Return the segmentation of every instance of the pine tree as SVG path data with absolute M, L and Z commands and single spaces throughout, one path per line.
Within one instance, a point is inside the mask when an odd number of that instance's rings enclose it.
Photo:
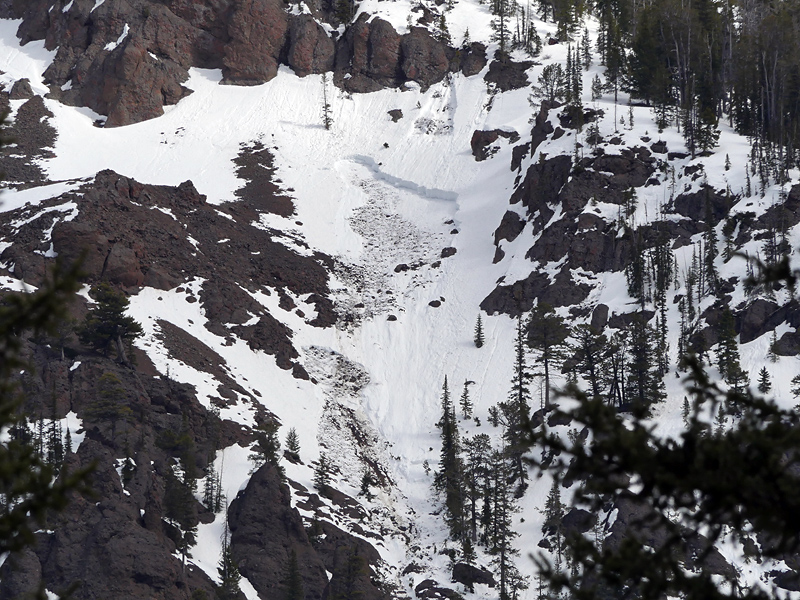
M 320 453 L 320 457 L 315 466 L 314 471 L 313 481 L 315 489 L 324 494 L 330 484 L 331 467 L 329 462 L 325 453 Z
M 220 583 L 217 589 L 217 595 L 220 600 L 234 600 L 239 597 L 241 576 L 231 550 L 228 523 L 226 515 L 224 526 L 221 557 L 218 566 L 218 572 Z
M 475 383 L 466 379 L 464 382 L 462 394 L 460 400 L 460 405 L 462 413 L 463 419 L 470 419 L 472 416 L 473 407 L 472 402 L 469 395 L 469 385 Z
M 256 470 L 265 464 L 270 464 L 276 467 L 280 475 L 283 476 L 283 467 L 279 464 L 280 456 L 280 441 L 277 433 L 280 426 L 276 421 L 264 421 L 257 426 L 254 430 L 256 442 L 249 459 L 253 464 L 253 470 Z
M 369 467 L 365 467 L 362 474 L 360 485 L 359 496 L 365 496 L 369 502 L 374 498 L 374 495 L 369 488 L 377 484 L 371 470 Z
M 289 429 L 286 438 L 286 447 L 288 451 L 295 455 L 299 456 L 300 448 L 299 437 L 295 428 L 293 427 Z
M 544 518 L 542 528 L 542 532 L 549 543 L 551 551 L 554 556 L 554 567 L 557 572 L 561 572 L 564 556 L 564 538 L 563 517 L 567 514 L 561 498 L 561 487 L 559 481 L 554 477 L 544 508 Z
M 776 331 L 775 329 L 772 330 L 770 344 L 768 349 L 767 356 L 768 360 L 772 363 L 776 363 L 778 361 L 778 357 L 776 352 L 778 343 Z
M 116 350 L 119 362 L 129 364 L 125 351 L 125 344 L 142 335 L 143 331 L 142 326 L 131 317 L 123 315 L 129 304 L 129 302 L 123 293 L 112 288 L 110 284 L 104 282 L 91 288 L 90 295 L 96 300 L 97 305 L 89 310 L 82 326 L 78 331 L 79 338 L 81 342 L 103 352 L 107 356 L 113 345 Z
M 766 394 L 772 389 L 772 385 L 770 375 L 766 367 L 761 367 L 763 368 L 759 371 L 758 380 L 758 385 L 757 390 L 762 394 Z
M 522 459 L 526 446 L 526 433 L 529 425 L 531 408 L 530 403 L 530 392 L 529 388 L 532 377 L 527 362 L 527 355 L 526 332 L 520 315 L 517 320 L 517 329 L 514 344 L 514 361 L 512 381 L 507 401 L 499 404 L 503 425 L 505 426 L 504 437 L 507 442 L 508 455 L 515 467 L 515 478 L 522 482 L 527 478 L 527 471 L 524 467 Z
M 452 539 L 460 539 L 463 532 L 463 523 L 462 466 L 460 456 L 461 449 L 458 428 L 458 424 L 453 403 L 449 391 L 447 377 L 445 377 L 442 389 L 441 404 L 441 418 L 437 425 L 440 429 L 442 443 L 439 467 L 436 475 L 435 486 L 444 496 L 447 515 L 446 519 L 449 527 Z
M 323 126 L 329 131 L 333 123 L 331 112 L 331 106 L 328 99 L 328 82 L 327 73 L 323 73 L 322 76 L 323 100 L 322 109 L 322 116 Z
M 177 478 L 174 473 L 168 472 L 165 478 L 164 507 L 164 517 L 173 523 L 174 529 L 173 540 L 178 551 L 182 555 L 184 569 L 186 562 L 186 558 L 191 556 L 190 549 L 196 543 L 197 527 L 199 522 L 196 509 L 196 501 L 190 488 L 185 482 Z
M 790 390 L 794 399 L 796 400 L 800 399 L 800 375 L 797 375 L 792 378 L 791 382 L 791 386 Z
M 600 385 L 602 380 L 605 363 L 608 358 L 608 347 L 609 341 L 607 337 L 587 324 L 576 326 L 573 332 L 575 342 L 571 347 L 574 352 L 575 368 L 588 381 L 592 397 L 600 397 Z
M 468 537 L 474 542 L 478 540 L 479 503 L 484 497 L 484 491 L 487 486 L 487 480 L 490 474 L 489 463 L 491 451 L 491 442 L 488 434 L 478 434 L 471 438 L 466 438 L 464 442 L 464 449 L 466 454 L 464 473 L 464 494 L 466 503 L 465 510 L 468 523 Z
M 491 460 L 491 470 L 492 474 L 491 489 L 491 517 L 490 532 L 488 538 L 488 552 L 494 556 L 493 563 L 497 569 L 499 582 L 499 594 L 500 600 L 511 600 L 513 593 L 512 582 L 517 571 L 512 559 L 520 553 L 513 545 L 513 539 L 519 535 L 515 530 L 513 524 L 513 515 L 519 510 L 514 501 L 514 493 L 509 484 L 509 479 L 512 475 L 505 457 L 507 453 L 504 449 L 494 451 Z
M 290 553 L 287 567 L 285 580 L 286 590 L 285 600 L 305 600 L 305 594 L 296 553 L 293 548 Z
M 208 463 L 203 489 L 203 505 L 210 511 L 215 512 L 217 491 L 217 476 L 213 460 Z
M 551 306 L 540 302 L 532 311 L 527 324 L 527 345 L 538 353 L 536 360 L 543 367 L 544 375 L 545 408 L 550 407 L 550 392 L 551 388 L 550 375 L 552 369 L 557 367 L 562 359 L 566 341 L 570 332 L 564 318 L 556 314 Z
M 127 393 L 120 379 L 115 373 L 105 371 L 98 381 L 98 396 L 88 407 L 85 414 L 87 419 L 94 422 L 103 421 L 111 421 L 111 436 L 113 440 L 116 436 L 116 427 L 119 420 L 127 421 L 132 417 L 133 411 L 125 402 Z
M 589 36 L 588 28 L 584 28 L 583 35 L 581 41 L 581 56 L 584 70 L 588 71 L 592 63 L 591 43 Z
M 736 339 L 734 317 L 727 305 L 723 310 L 719 325 L 719 344 L 717 352 L 718 365 L 720 373 L 727 384 L 736 390 L 742 390 L 747 384 L 747 377 L 740 365 L 738 345 Z
M 483 330 L 482 317 L 479 312 L 477 319 L 474 331 L 474 343 L 477 348 L 481 348 L 484 344 L 484 334 Z

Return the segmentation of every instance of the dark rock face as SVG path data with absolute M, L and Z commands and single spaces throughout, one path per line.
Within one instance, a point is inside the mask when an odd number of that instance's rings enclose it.
M 471 588 L 475 584 L 483 584 L 491 587 L 495 587 L 495 580 L 493 575 L 487 570 L 464 563 L 455 563 L 452 575 L 453 581 L 461 583 Z
M 249 439 L 238 424 L 232 428 L 211 420 L 189 387 L 152 377 L 142 360 L 139 374 L 102 356 L 82 355 L 80 368 L 70 369 L 71 361 L 63 361 L 54 351 L 30 342 L 24 350 L 37 366 L 26 385 L 25 412 L 36 414 L 55 400 L 56 417 L 61 418 L 69 411 L 75 411 L 84 421 L 86 437 L 74 453 L 68 453 L 65 460 L 70 471 L 95 464 L 92 480 L 93 495 L 76 494 L 63 512 L 49 516 L 48 530 L 37 533 L 37 545 L 5 563 L 0 572 L 0 599 L 18 598 L 24 592 L 38 587 L 40 577 L 50 590 L 63 590 L 76 581 L 81 584 L 71 597 L 81 600 L 100 598 L 152 598 L 162 600 L 187 600 L 195 590 L 212 597 L 214 586 L 205 574 L 191 567 L 183 568 L 164 522 L 165 475 L 172 472 L 173 456 L 164 441 L 182 429 L 191 441 L 192 458 L 202 470 L 213 439 L 229 446 L 232 432 L 240 442 Z M 114 424 L 86 412 L 98 398 L 98 380 L 105 372 L 117 375 L 125 392 L 122 402 L 131 410 L 132 418 Z M 126 446 L 137 466 L 124 484 L 117 470 L 117 457 L 125 456 Z M 70 347 L 71 354 L 81 349 Z
M 492 84 L 499 90 L 503 92 L 522 88 L 528 86 L 530 82 L 527 77 L 526 72 L 534 63 L 530 61 L 516 62 L 512 61 L 507 55 L 501 55 L 497 53 L 494 61 L 490 64 L 489 69 L 484 78 L 487 83 Z
M 17 112 L 7 134 L 16 141 L 16 146 L 0 148 L 0 170 L 8 183 L 20 188 L 43 183 L 46 179 L 44 172 L 36 163 L 36 159 L 52 157 L 52 148 L 56 140 L 56 130 L 47 122 L 53 115 L 46 107 L 41 97 L 34 96 L 23 104 Z M 9 94 L 0 93 L 0 109 L 8 109 Z
M 483 161 L 495 154 L 499 150 L 499 146 L 490 146 L 501 137 L 507 139 L 510 143 L 514 143 L 519 140 L 519 135 L 515 132 L 510 132 L 498 129 L 493 130 L 477 130 L 474 132 L 470 142 L 473 155 L 477 161 Z
M 298 354 L 291 341 L 291 331 L 255 301 L 237 283 L 248 282 L 253 291 L 258 289 L 288 297 L 287 290 L 296 295 L 310 294 L 308 301 L 314 305 L 317 313 L 310 323 L 325 327 L 337 321 L 332 302 L 328 298 L 326 256 L 303 257 L 288 249 L 269 233 L 251 226 L 260 213 L 289 202 L 268 179 L 269 171 L 261 168 L 257 194 L 251 194 L 246 185 L 241 200 L 226 207 L 210 207 L 189 181 L 177 187 L 143 185 L 110 171 L 104 171 L 77 193 L 69 193 L 45 203 L 54 207 L 73 201 L 79 210 L 72 221 L 63 220 L 65 213 L 57 211 L 47 213 L 25 225 L 18 231 L 0 227 L 16 243 L 3 253 L 3 260 L 13 263 L 15 275 L 39 286 L 44 279 L 47 262 L 43 255 L 51 246 L 61 259 L 69 263 L 80 258 L 89 283 L 104 280 L 133 291 L 143 285 L 171 290 L 185 281 L 188 274 L 206 279 L 199 299 L 210 317 L 207 326 L 220 336 L 229 337 L 233 331 L 252 347 L 273 355 L 281 368 L 294 370 L 296 376 L 305 377 L 305 371 L 295 362 Z M 20 210 L 18 214 L 27 214 L 40 209 L 28 207 Z M 47 228 L 52 228 L 51 241 L 44 239 Z M 262 147 L 259 153 L 262 160 L 269 159 Z M 254 324 L 243 325 L 254 316 L 259 318 Z M 227 211 L 229 218 L 219 215 L 219 209 Z M 187 235 L 196 240 L 197 248 L 187 239 Z M 283 302 L 284 311 L 294 307 Z
M 247 577 L 264 598 L 277 598 L 285 595 L 284 581 L 291 551 L 296 553 L 305 591 L 309 598 L 321 598 L 328 583 L 324 565 L 309 541 L 300 514 L 291 508 L 289 489 L 281 482 L 276 468 L 266 464 L 254 473 L 247 486 L 230 505 L 229 516 L 232 549 L 242 574 Z
M 679 214 L 693 220 L 706 221 L 707 214 L 710 214 L 712 227 L 716 225 L 719 221 L 726 216 L 733 201 L 732 199 L 708 186 L 704 186 L 701 190 L 694 193 L 682 194 L 676 197 L 674 203 L 674 211 Z
M 336 70 L 334 81 L 350 92 L 367 92 L 416 80 L 424 89 L 441 79 L 453 68 L 472 75 L 485 66 L 485 48 L 478 43 L 458 52 L 435 40 L 425 28 L 416 28 L 402 37 L 385 21 L 362 15 L 337 42 L 328 35 L 314 16 L 288 14 L 285 0 L 134 0 L 104 3 L 95 8 L 94 0 L 75 0 L 68 11 L 52 10 L 45 0 L 6 3 L 0 9 L 2 17 L 24 19 L 17 33 L 23 42 L 44 39 L 47 49 L 59 51 L 44 75 L 52 96 L 68 104 L 87 106 L 107 116 L 106 127 L 122 126 L 162 115 L 164 105 L 174 104 L 191 92 L 182 85 L 188 77 L 188 67 L 222 68 L 224 84 L 257 85 L 275 78 L 279 64 L 288 64 L 299 76 Z M 30 91 L 22 82 L 14 91 L 15 97 L 28 97 Z M 316 18 L 325 18 L 321 7 L 316 7 Z M 68 82 L 71 88 L 61 91 Z
M 290 553 L 295 552 L 307 599 L 320 599 L 344 592 L 369 600 L 383 600 L 388 597 L 371 582 L 371 567 L 380 560 L 378 553 L 369 543 L 346 532 L 323 520 L 317 522 L 318 529 L 310 540 L 298 510 L 291 507 L 289 490 L 273 465 L 265 465 L 253 474 L 246 488 L 239 494 L 230 507 L 231 546 L 241 571 L 251 582 L 263 598 L 279 598 L 285 596 L 285 579 Z M 328 583 L 326 569 L 334 575 Z M 352 567 L 357 564 L 361 565 L 355 574 Z M 313 495 L 316 504 L 320 500 Z
M 282 0 L 239 0 L 235 6 L 227 29 L 232 41 L 226 46 L 223 72 L 224 82 L 243 85 L 255 85 L 268 81 L 276 76 L 281 50 L 286 42 L 289 27 L 288 20 Z

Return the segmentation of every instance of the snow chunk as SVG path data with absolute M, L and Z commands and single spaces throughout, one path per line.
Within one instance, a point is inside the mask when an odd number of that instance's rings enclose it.
M 91 9 L 90 13 L 92 12 L 100 6 L 106 1 L 104 0 L 96 0 L 94 7 Z
M 115 42 L 111 42 L 107 44 L 103 49 L 107 51 L 112 51 L 118 47 L 118 45 L 122 43 L 127 36 L 130 29 L 128 24 L 126 23 L 123 29 L 123 31 L 119 37 Z
M 66 13 L 70 10 L 74 3 L 74 0 L 70 0 L 70 1 L 67 5 L 63 7 L 62 12 L 62 13 Z

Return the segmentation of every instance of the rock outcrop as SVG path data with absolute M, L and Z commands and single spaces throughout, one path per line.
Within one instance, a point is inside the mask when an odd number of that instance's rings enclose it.
M 478 43 L 457 51 L 436 40 L 426 28 L 414 26 L 409 33 L 400 36 L 388 22 L 362 14 L 339 38 L 330 36 L 319 22 L 331 17 L 325 7 L 312 5 L 313 15 L 291 13 L 285 0 L 129 0 L 97 4 L 92 0 L 58 1 L 54 7 L 46 0 L 9 1 L 0 6 L 0 17 L 22 19 L 18 34 L 23 44 L 33 40 L 44 40 L 47 48 L 58 52 L 43 76 L 52 96 L 68 104 L 86 106 L 107 117 L 105 127 L 126 125 L 162 115 L 164 106 L 174 104 L 191 92 L 184 85 L 190 67 L 222 69 L 223 83 L 254 86 L 275 78 L 280 64 L 289 66 L 300 76 L 335 70 L 334 82 L 350 92 L 367 92 L 415 81 L 424 89 L 441 80 L 450 70 L 460 70 L 469 76 L 478 73 L 486 63 L 485 47 Z M 14 95 L 27 93 L 21 86 Z

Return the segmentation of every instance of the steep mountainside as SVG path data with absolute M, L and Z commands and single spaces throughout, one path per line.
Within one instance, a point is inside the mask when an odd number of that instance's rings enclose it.
M 471 413 L 458 419 L 461 439 L 488 454 L 507 437 L 493 416 L 513 385 L 517 321 L 549 305 L 572 329 L 559 361 L 547 374 L 553 388 L 572 379 L 587 387 L 597 383 L 621 411 L 645 400 L 662 435 L 680 434 L 684 396 L 678 358 L 691 350 L 703 357 L 709 373 L 733 386 L 770 378 L 769 395 L 792 407 L 800 340 L 798 303 L 785 288 L 750 289 L 748 256 L 768 260 L 791 253 L 800 242 L 800 172 L 758 177 L 748 141 L 720 120 L 718 145 L 708 153 L 691 152 L 679 128 L 617 90 L 592 90 L 605 69 L 596 56 L 577 67 L 580 88 L 570 103 L 542 91 L 548 66 L 574 67 L 581 35 L 595 48 L 600 30 L 596 17 L 586 15 L 572 41 L 560 36 L 555 23 L 527 14 L 545 45 L 541 52 L 500 51 L 490 7 L 479 2 L 284 2 L 280 0 L 0 0 L 0 103 L 10 111 L 10 142 L 0 153 L 7 186 L 0 197 L 0 286 L 5 294 L 27 293 L 45 284 L 57 262 L 81 262 L 86 281 L 59 336 L 24 340 L 31 367 L 18 375 L 32 435 L 46 454 L 69 433 L 62 463 L 71 469 L 95 463 L 94 496 L 78 496 L 37 535 L 38 544 L 0 566 L 0 598 L 17 598 L 43 584 L 54 594 L 78 581 L 74 599 L 194 599 L 224 597 L 219 562 L 227 556 L 242 574 L 238 599 L 294 598 L 300 580 L 307 599 L 498 598 L 497 559 L 487 532 L 492 510 L 487 496 L 475 495 L 471 508 L 485 511 L 473 557 L 451 537 L 441 479 L 442 388 L 472 401 Z M 539 598 L 530 552 L 553 553 L 548 479 L 531 472 L 513 495 L 518 598 Z M 98 284 L 106 283 L 129 302 L 125 312 L 143 326 L 127 352 L 101 349 L 75 331 L 98 306 Z M 754 559 L 744 563 L 733 548 L 713 552 L 703 567 L 747 585 L 766 580 L 798 592 L 798 557 L 762 562 L 755 533 L 745 544 Z M 638 507 L 619 501 L 601 515 L 559 514 L 559 525 L 616 544 Z M 540 347 L 531 341 L 533 424 L 549 418 Z M 581 333 L 607 342 L 603 380 L 595 383 L 580 353 Z M 564 435 L 585 435 L 565 423 L 549 423 Z M 481 318 L 483 344 L 475 344 L 476 319 Z M 270 457 L 274 431 L 282 448 Z M 731 339 L 742 373 L 732 367 Z M 486 467 L 481 480 L 497 491 Z M 298 448 L 285 441 L 293 430 Z

